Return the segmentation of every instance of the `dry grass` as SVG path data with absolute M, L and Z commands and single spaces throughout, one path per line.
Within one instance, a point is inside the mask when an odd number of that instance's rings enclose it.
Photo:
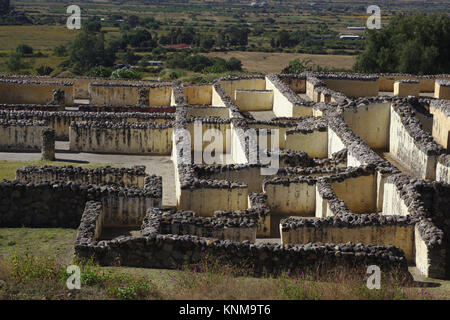
M 380 300 L 415 299 L 413 300 L 448 298 L 449 281 L 438 281 L 443 286 L 434 288 L 425 288 L 418 285 L 407 287 L 398 285 L 395 281 L 385 281 L 380 290 L 368 290 L 365 284 L 365 280 L 355 276 L 352 271 L 339 271 L 317 279 L 307 271 L 298 275 L 283 274 L 277 278 L 269 277 L 256 278 L 248 274 L 249 269 L 244 266 L 237 268 L 220 264 L 206 255 L 200 263 L 194 266 L 187 266 L 181 270 L 165 270 L 119 267 L 98 267 L 91 261 L 83 263 L 76 261 L 82 268 L 82 290 L 67 290 L 65 283 L 67 276 L 65 270 L 68 265 L 73 263 L 73 242 L 77 230 L 61 229 L 33 229 L 27 228 L 5 229 L 0 228 L 0 299 L 87 299 L 91 300 L 102 299 L 216 299 L 223 300 L 246 299 L 320 300 L 376 299 Z
M 243 68 L 250 72 L 260 72 L 265 74 L 272 73 L 280 73 L 282 69 L 288 65 L 289 61 L 299 58 L 302 59 L 311 59 L 312 64 L 327 67 L 351 69 L 356 59 L 356 56 L 342 55 L 325 55 L 309 54 L 287 53 L 275 53 L 255 52 L 233 51 L 231 52 L 215 52 L 204 54 L 207 56 L 227 59 L 234 57 L 242 61 L 243 65 Z
M 65 25 L 55 26 L 40 26 L 0 26 L 0 47 L 3 50 L 14 50 L 20 43 L 25 43 L 31 46 L 36 50 L 48 49 L 52 49 L 57 46 L 62 44 L 66 44 L 76 36 L 78 32 L 77 30 L 69 30 Z

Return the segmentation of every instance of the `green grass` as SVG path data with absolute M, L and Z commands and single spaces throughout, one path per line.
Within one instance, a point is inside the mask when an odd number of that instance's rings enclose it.
M 71 162 L 49 161 L 10 161 L 0 160 L 0 180 L 4 179 L 11 180 L 15 180 L 15 173 L 17 168 L 25 166 L 41 166 L 45 165 L 60 166 L 68 166 L 70 165 L 75 166 L 79 166 L 85 168 L 96 168 L 108 166 L 121 167 L 120 165 L 112 164 L 103 164 L 93 163 L 83 164 Z

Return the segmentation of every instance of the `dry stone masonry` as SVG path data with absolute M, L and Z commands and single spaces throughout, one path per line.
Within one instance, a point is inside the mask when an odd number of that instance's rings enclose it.
M 408 266 L 415 266 L 424 276 L 450 279 L 450 75 L 419 76 L 403 74 L 358 74 L 306 72 L 299 74 L 272 74 L 265 76 L 226 77 L 204 84 L 163 83 L 147 81 L 0 75 L 0 161 L 3 152 L 41 152 L 42 160 L 58 160 L 57 142 L 68 141 L 70 153 L 134 154 L 144 157 L 171 156 L 174 173 L 170 182 L 146 173 L 146 167 L 84 169 L 72 166 L 28 166 L 17 169 L 15 181 L 0 181 L 0 227 L 52 227 L 79 228 L 74 246 L 76 255 L 81 258 L 95 257 L 100 264 L 156 268 L 178 268 L 190 263 L 198 263 L 206 252 L 220 261 L 237 265 L 247 263 L 256 275 L 313 269 L 325 271 L 337 267 L 363 268 L 374 263 L 386 271 L 394 270 L 409 278 Z M 214 165 L 197 156 L 210 147 L 211 140 L 194 141 L 194 132 L 199 129 L 202 136 L 210 129 L 220 133 L 223 139 L 215 150 L 223 155 Z M 272 150 L 269 144 L 251 144 L 248 130 L 278 130 L 278 150 Z M 163 188 L 170 188 L 176 205 L 167 206 L 162 203 Z M 263 162 L 264 157 L 278 157 L 278 169 L 267 174 L 270 164 Z

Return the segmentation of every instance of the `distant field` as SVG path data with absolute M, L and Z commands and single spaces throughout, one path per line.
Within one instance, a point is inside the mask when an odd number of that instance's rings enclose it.
M 36 26 L 0 26 L 0 50 L 5 51 L 13 50 L 20 44 L 24 43 L 32 46 L 36 50 L 52 49 L 60 44 L 67 45 L 81 30 L 69 30 L 65 25 L 53 26 L 38 25 Z M 107 32 L 107 39 L 118 34 L 117 32 L 117 28 L 110 27 L 106 27 L 102 29 Z
M 322 55 L 308 54 L 286 53 L 275 53 L 234 51 L 232 52 L 214 52 L 206 54 L 206 56 L 223 58 L 227 59 L 234 57 L 242 61 L 243 65 L 243 68 L 250 72 L 273 73 L 279 73 L 292 60 L 297 58 L 304 59 L 311 58 L 312 64 L 319 65 L 323 67 L 330 67 L 351 69 L 356 59 L 356 56 L 342 55 Z
M 29 45 L 38 50 L 47 49 L 52 49 L 61 44 L 66 44 L 75 37 L 78 31 L 76 30 L 70 30 L 65 26 L 0 26 L 0 48 L 3 50 L 11 50 L 16 48 L 18 44 L 25 43 Z

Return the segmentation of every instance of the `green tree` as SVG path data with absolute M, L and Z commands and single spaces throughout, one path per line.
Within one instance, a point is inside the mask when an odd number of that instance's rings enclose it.
M 101 66 L 97 66 L 93 68 L 87 73 L 87 76 L 93 77 L 97 77 L 108 78 L 110 77 L 112 73 L 112 69 L 108 67 Z
M 6 62 L 6 67 L 7 71 L 12 72 L 17 72 L 23 69 L 25 69 L 29 67 L 29 66 L 30 65 L 23 61 L 22 56 L 22 55 L 16 52 L 11 52 L 8 57 L 7 61 Z
M 133 65 L 140 59 L 133 51 L 129 50 L 127 50 L 127 51 L 119 56 L 119 59 L 121 63 Z
M 200 40 L 200 46 L 205 49 L 209 50 L 210 49 L 214 46 L 215 42 L 215 40 L 212 36 L 208 35 L 204 36 L 202 36 Z
M 301 73 L 305 71 L 309 71 L 312 70 L 311 64 L 311 60 L 309 59 L 294 59 L 289 62 L 288 66 L 283 69 L 281 73 L 289 73 L 296 74 Z
M 53 72 L 53 68 L 50 67 L 45 65 L 39 66 L 41 67 L 36 68 L 36 71 L 39 76 L 44 76 L 49 75 Z
M 29 55 L 29 54 L 33 54 L 33 48 L 30 46 L 26 44 L 19 44 L 16 48 L 16 52 L 22 56 Z
M 390 72 L 421 74 L 427 74 L 450 73 L 450 67 L 450 18 L 446 15 L 426 15 L 422 14 L 408 15 L 403 14 L 395 16 L 390 20 L 389 25 L 380 30 L 367 30 L 365 50 L 359 55 L 353 69 L 359 72 L 373 73 Z
M 112 72 L 111 77 L 111 78 L 118 79 L 139 79 L 141 78 L 141 74 L 139 72 L 132 70 L 124 68 L 120 69 L 119 69 Z
M 115 59 L 115 48 L 107 46 L 105 49 L 105 42 L 103 33 L 97 34 L 84 30 L 75 37 L 70 47 L 70 61 L 73 71 L 77 73 L 81 73 L 89 71 L 92 68 L 96 66 L 113 66 Z
M 63 45 L 62 45 L 55 47 L 53 50 L 54 55 L 59 57 L 63 57 L 68 55 L 68 51 L 67 48 Z

